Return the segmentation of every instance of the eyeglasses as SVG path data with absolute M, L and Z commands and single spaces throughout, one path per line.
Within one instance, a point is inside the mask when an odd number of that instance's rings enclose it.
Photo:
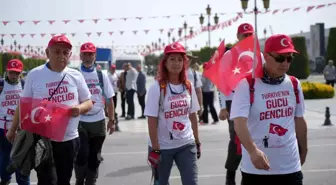
M 294 57 L 295 56 L 290 55 L 290 56 L 279 55 L 275 57 L 275 56 L 270 53 L 268 53 L 270 56 L 274 58 L 276 62 L 281 63 L 285 62 L 286 60 L 289 64 L 290 63 L 293 61 Z

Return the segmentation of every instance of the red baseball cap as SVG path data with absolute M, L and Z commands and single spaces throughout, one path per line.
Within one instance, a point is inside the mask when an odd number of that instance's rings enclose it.
M 265 53 L 274 52 L 279 54 L 284 53 L 298 53 L 294 48 L 294 46 L 292 42 L 292 40 L 289 36 L 282 34 L 278 34 L 270 37 L 266 40 L 265 45 L 264 51 Z
M 80 51 L 82 53 L 86 52 L 87 53 L 94 53 L 96 52 L 96 48 L 94 44 L 90 42 L 86 42 L 88 43 L 85 43 L 81 46 Z
M 179 53 L 186 54 L 186 51 L 183 45 L 178 42 L 177 42 L 170 44 L 165 47 L 164 54 L 175 53 Z
M 110 68 L 112 69 L 116 69 L 116 65 L 114 64 L 112 64 Z
M 245 23 L 241 24 L 238 28 L 238 34 L 243 34 L 254 33 L 254 29 L 252 25 L 248 23 Z
M 5 69 L 9 71 L 22 72 L 23 70 L 23 64 L 20 60 L 16 59 L 14 59 L 10 60 L 7 64 L 7 68 Z
M 69 39 L 64 35 L 58 35 L 60 36 L 56 36 L 52 37 L 48 44 L 48 47 L 51 47 L 56 44 L 64 44 L 69 46 L 70 48 L 71 49 L 72 49 L 72 45 Z

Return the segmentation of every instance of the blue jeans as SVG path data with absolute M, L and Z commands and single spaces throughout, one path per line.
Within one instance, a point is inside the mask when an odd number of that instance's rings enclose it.
M 157 168 L 158 184 L 161 185 L 169 185 L 169 178 L 174 161 L 179 171 L 181 176 L 181 180 L 183 185 L 198 185 L 198 175 L 197 158 L 196 154 L 197 152 L 196 143 L 191 143 L 181 147 L 172 149 L 161 150 L 160 162 Z M 149 146 L 149 152 L 151 149 Z M 157 179 L 156 182 L 157 184 Z
M 1 129 L 0 127 L 0 168 L 1 182 L 6 182 L 11 180 L 11 178 L 12 174 L 9 174 L 6 169 L 10 160 L 10 153 L 12 148 L 12 144 L 8 141 L 5 135 L 4 129 Z M 20 185 L 30 185 L 30 181 L 29 177 L 28 177 L 21 175 L 19 170 L 15 173 L 16 175 L 16 182 Z

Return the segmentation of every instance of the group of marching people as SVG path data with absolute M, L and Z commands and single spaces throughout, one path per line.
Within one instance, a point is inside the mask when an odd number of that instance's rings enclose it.
M 95 66 L 96 52 L 96 47 L 91 43 L 86 43 L 81 46 L 81 51 L 80 56 L 82 63 L 78 70 L 67 67 L 71 55 L 72 45 L 66 36 L 62 35 L 53 37 L 49 42 L 46 51 L 47 56 L 49 60 L 43 65 L 37 67 L 31 70 L 24 81 L 19 78 L 23 70 L 23 63 L 17 59 L 10 60 L 7 65 L 6 73 L 6 77 L 0 81 L 1 94 L 0 97 L 2 105 L 0 109 L 2 118 L 0 124 L 0 165 L 1 185 L 7 185 L 11 183 L 11 179 L 12 173 L 16 172 L 16 182 L 20 185 L 29 185 L 30 181 L 29 177 L 31 168 L 37 172 L 38 185 L 70 185 L 70 180 L 74 169 L 76 178 L 76 185 L 95 185 L 98 177 L 99 167 L 102 159 L 101 154 L 102 147 L 107 133 L 112 134 L 115 128 L 114 87 L 111 83 L 108 74 L 103 72 Z M 40 156 L 41 148 L 37 149 L 37 144 L 42 137 L 34 134 L 31 148 L 26 149 L 27 146 L 20 145 L 20 141 L 27 140 L 29 135 L 27 131 L 20 129 L 19 106 L 18 107 L 20 97 L 26 97 L 38 99 L 60 100 L 58 103 L 64 104 L 70 107 L 70 111 L 71 117 L 67 125 L 65 135 L 62 141 L 54 141 L 44 138 L 51 147 L 44 146 L 42 157 Z M 25 154 L 16 155 L 15 152 L 11 154 L 12 147 L 15 151 L 36 150 L 33 158 Z M 72 93 L 72 98 L 54 98 L 57 96 L 66 96 L 67 93 Z M 58 86 L 49 88 L 50 83 L 56 84 Z M 7 103 L 10 96 L 11 103 Z M 105 115 L 105 107 L 108 114 Z M 17 157 L 11 158 L 12 154 Z M 63 91 L 58 91 L 60 87 Z M 51 154 L 46 157 L 46 153 Z M 36 159 L 41 162 L 36 163 Z M 106 115 L 108 119 L 106 123 Z
M 234 91 L 227 96 L 219 92 L 220 109 L 219 118 L 223 120 L 228 120 L 229 126 L 230 138 L 226 163 L 226 185 L 236 185 L 236 172 L 241 162 L 242 185 L 267 185 L 272 184 L 303 185 L 303 175 L 300 168 L 305 162 L 307 151 L 307 126 L 304 116 L 305 107 L 300 81 L 294 77 L 286 74 L 296 52 L 291 38 L 287 35 L 279 34 L 269 37 L 266 41 L 264 50 L 262 54 L 263 66 L 263 76 L 259 78 L 254 78 L 247 76 L 240 81 Z M 149 88 L 148 95 L 152 98 L 146 102 L 145 114 L 148 118 L 149 138 L 148 160 L 153 172 L 154 184 L 164 185 L 169 184 L 169 177 L 174 161 L 180 173 L 182 185 L 198 185 L 198 168 L 197 161 L 201 156 L 201 141 L 198 130 L 198 117 L 203 111 L 200 86 L 195 80 L 189 71 L 191 58 L 186 51 L 183 45 L 175 42 L 165 47 L 163 58 L 160 63 L 157 81 Z M 252 25 L 245 23 L 238 26 L 237 37 L 240 42 L 253 35 L 254 30 Z M 226 48 L 226 52 L 230 52 L 230 48 Z
M 12 173 L 16 172 L 16 180 L 19 185 L 30 184 L 29 179 L 30 173 L 23 173 L 24 163 L 14 167 L 15 159 L 10 159 L 11 147 L 23 147 L 14 145 L 26 131 L 20 129 L 19 109 L 18 105 L 19 97 L 29 97 L 39 99 L 52 99 L 58 88 L 67 88 L 67 93 L 73 93 L 75 98 L 58 102 L 70 106 L 71 117 L 63 141 L 51 141 L 48 151 L 52 156 L 44 159 L 37 165 L 25 158 L 20 160 L 31 163 L 37 173 L 38 185 L 69 185 L 73 170 L 75 171 L 76 185 L 96 185 L 101 159 L 101 149 L 107 133 L 112 134 L 115 129 L 115 110 L 113 97 L 116 93 L 107 73 L 103 73 L 95 64 L 95 46 L 91 43 L 85 43 L 81 48 L 82 65 L 78 70 L 67 67 L 71 54 L 72 44 L 65 35 L 53 37 L 49 42 L 46 51 L 48 62 L 30 71 L 23 82 L 19 77 L 23 69 L 22 61 L 15 59 L 8 62 L 6 77 L 0 84 L 1 113 L 0 128 L 0 165 L 1 185 L 9 185 Z M 301 170 L 307 156 L 307 126 L 304 117 L 304 101 L 300 82 L 295 78 L 286 74 L 296 52 L 290 36 L 280 34 L 271 36 L 266 40 L 263 56 L 263 77 L 252 79 L 242 79 L 229 97 L 221 93 L 219 97 L 221 110 L 218 117 L 229 122 L 230 139 L 226 164 L 227 173 L 226 178 L 226 185 L 234 185 L 236 172 L 241 161 L 242 185 L 284 184 L 289 185 L 302 185 L 303 176 Z M 201 156 L 201 142 L 198 130 L 199 116 L 206 124 L 204 101 L 204 94 L 214 94 L 213 89 L 202 89 L 202 80 L 190 66 L 193 58 L 180 43 L 173 43 L 166 46 L 155 83 L 145 92 L 151 98 L 147 100 L 142 117 L 147 116 L 149 135 L 148 158 L 156 184 L 167 185 L 174 161 L 179 170 L 183 185 L 198 185 L 198 170 L 197 161 Z M 237 37 L 240 42 L 254 34 L 253 26 L 247 23 L 238 26 Z M 136 86 L 133 79 L 125 93 L 134 96 Z M 123 115 L 128 119 L 134 119 L 132 105 L 127 115 Z M 16 103 L 6 103 L 9 94 L 16 98 Z M 57 84 L 56 88 L 46 88 L 49 83 Z M 108 109 L 105 116 L 105 105 Z M 36 136 L 37 140 L 42 137 Z

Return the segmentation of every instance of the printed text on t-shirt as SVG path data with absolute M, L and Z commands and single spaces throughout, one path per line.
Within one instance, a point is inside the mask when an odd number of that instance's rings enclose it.
M 57 87 L 60 82 L 59 81 L 57 82 L 53 82 L 46 84 L 47 89 L 48 87 L 48 91 L 49 97 L 43 99 L 45 100 L 49 100 L 48 99 L 51 95 L 52 97 L 50 101 L 58 103 L 61 102 L 69 101 L 74 99 L 75 98 L 75 94 L 73 92 L 69 92 L 69 90 L 67 84 L 69 84 L 69 82 L 65 81 L 63 81 L 61 85 L 57 88 Z
M 270 93 L 262 94 L 262 98 L 265 100 L 267 110 L 263 112 L 260 113 L 260 120 L 276 119 L 284 117 L 289 117 L 293 115 L 294 109 L 294 108 L 288 105 L 288 96 L 290 96 L 290 95 L 289 91 L 277 91 L 279 92 L 274 92 Z
M 169 119 L 185 115 L 189 114 L 189 106 L 187 100 L 188 102 L 188 96 L 185 94 L 181 94 L 179 95 L 175 95 L 168 97 L 168 101 L 170 105 L 170 109 L 164 113 L 165 117 L 165 119 Z

